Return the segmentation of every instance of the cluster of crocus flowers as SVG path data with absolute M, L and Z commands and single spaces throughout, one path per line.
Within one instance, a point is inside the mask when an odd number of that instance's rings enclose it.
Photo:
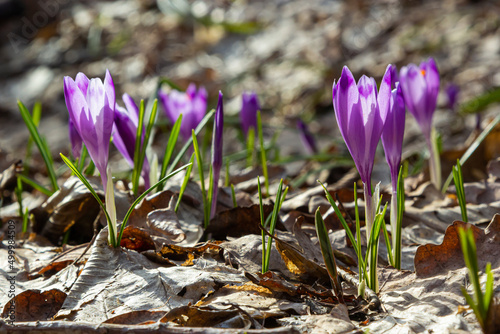
M 110 243 L 113 240 L 111 236 L 116 234 L 116 213 L 114 201 L 114 195 L 110 169 L 108 167 L 109 145 L 113 127 L 116 101 L 114 85 L 112 78 L 108 70 L 106 72 L 104 83 L 98 78 L 89 79 L 82 73 L 78 73 L 75 80 L 68 76 L 64 77 L 64 91 L 65 99 L 70 119 L 74 129 L 70 129 L 70 138 L 73 137 L 72 141 L 79 141 L 76 132 L 85 146 L 93 162 L 100 173 L 103 187 L 105 192 L 107 210 L 110 218 L 108 222 Z
M 121 97 L 126 107 L 124 108 L 117 104 L 114 117 L 114 123 L 113 142 L 115 146 L 132 168 L 134 165 L 134 157 L 137 133 L 137 129 L 139 121 L 139 109 L 130 95 L 125 94 Z M 150 166 L 147 157 L 145 157 L 141 174 L 144 180 L 144 185 L 147 190 L 150 186 Z M 143 127 L 141 140 L 144 141 L 144 129 Z
M 203 87 L 197 89 L 195 84 L 191 83 L 185 92 L 181 92 L 176 90 L 172 90 L 168 93 L 161 90 L 158 93 L 159 99 L 165 111 L 166 115 L 173 124 L 178 119 L 179 115 L 183 115 L 182 121 L 180 129 L 180 134 L 184 141 L 188 141 L 191 136 L 191 131 L 196 128 L 206 114 L 207 104 L 207 90 Z
M 435 131 L 432 126 L 432 118 L 436 108 L 437 100 L 440 84 L 439 73 L 435 62 L 431 57 L 428 60 L 423 62 L 418 66 L 414 64 L 410 64 L 402 68 L 399 74 L 400 83 L 402 90 L 406 107 L 414 117 L 419 125 L 424 136 L 430 153 L 430 171 L 431 181 L 439 190 L 441 185 L 441 170 L 438 150 L 435 138 Z

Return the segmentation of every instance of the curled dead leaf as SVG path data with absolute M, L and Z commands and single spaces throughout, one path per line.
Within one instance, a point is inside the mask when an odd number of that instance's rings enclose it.
M 134 226 L 127 226 L 124 230 L 120 244 L 122 247 L 140 252 L 151 250 L 155 250 L 155 244 L 153 240 L 149 234 L 144 230 Z

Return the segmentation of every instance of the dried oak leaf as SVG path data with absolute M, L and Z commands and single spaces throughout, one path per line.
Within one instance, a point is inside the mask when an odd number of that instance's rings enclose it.
M 209 253 L 210 256 L 217 257 L 222 248 L 215 242 L 206 243 L 197 247 L 184 247 L 171 244 L 167 245 L 163 245 L 161 250 L 155 253 L 149 252 L 145 252 L 144 255 L 153 261 L 162 264 L 171 266 L 172 265 L 193 266 L 195 259 Z
M 153 240 L 149 234 L 144 230 L 140 228 L 133 226 L 127 226 L 124 230 L 120 244 L 122 247 L 140 252 L 151 250 L 155 250 L 155 244 Z
M 496 214 L 488 226 L 484 231 L 476 226 L 459 221 L 454 222 L 446 230 L 442 244 L 438 245 L 430 244 L 423 245 L 417 248 L 414 261 L 415 270 L 418 277 L 429 277 L 464 267 L 464 262 L 458 232 L 460 227 L 464 228 L 469 227 L 473 231 L 477 249 L 479 268 L 484 268 L 487 262 L 491 262 L 494 269 L 500 264 L 499 249 L 500 251 L 500 215 Z
M 144 310 L 140 311 L 134 311 L 118 315 L 107 320 L 102 323 L 109 324 L 132 325 L 144 325 L 148 324 L 155 323 L 163 317 L 167 312 L 165 311 L 155 311 Z
M 253 323 L 252 319 L 246 313 L 241 311 L 238 307 L 232 306 L 226 309 L 218 309 L 208 306 L 204 307 L 190 306 L 183 306 L 171 310 L 159 321 L 163 323 L 172 322 L 183 327 L 207 327 L 230 328 L 238 328 L 249 329 Z
M 40 321 L 50 320 L 61 308 L 65 300 L 67 295 L 63 292 L 57 289 L 53 289 L 51 290 L 42 292 L 39 290 L 27 290 L 19 294 L 10 300 L 5 306 L 2 313 L 2 318 L 10 318 L 14 315 L 17 322 Z M 15 310 L 13 315 L 11 310 Z
M 233 237 L 239 237 L 250 234 L 261 234 L 260 227 L 260 210 L 259 205 L 256 204 L 249 207 L 237 207 L 219 213 L 211 220 L 209 225 L 205 232 L 205 235 L 211 233 L 213 239 L 221 240 L 225 240 L 228 236 Z M 273 207 L 272 205 L 264 205 L 264 216 L 265 218 L 272 213 Z M 277 226 L 278 229 L 283 228 L 279 222 Z

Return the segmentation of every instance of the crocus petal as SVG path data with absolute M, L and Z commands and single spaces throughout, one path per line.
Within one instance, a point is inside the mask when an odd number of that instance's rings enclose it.
M 382 80 L 377 98 L 379 108 L 380 116 L 385 122 L 388 112 L 389 114 L 390 103 L 393 81 L 394 70 L 392 70 L 396 67 L 392 65 L 388 65 L 388 66 Z M 394 86 L 395 88 L 395 83 Z
M 427 100 L 426 95 L 427 87 L 425 79 L 421 72 L 420 68 L 413 64 L 411 64 L 402 68 L 400 74 L 400 82 L 402 89 L 406 106 L 415 118 L 426 136 L 430 136 L 431 120 L 427 111 Z
M 104 83 L 104 87 L 105 93 L 107 96 L 109 107 L 110 109 L 114 110 L 116 102 L 116 98 L 114 84 L 113 80 L 108 69 L 106 72 Z
M 72 148 L 72 153 L 75 158 L 79 158 L 81 156 L 82 144 L 82 139 L 77 130 L 73 122 L 70 117 L 68 122 L 69 134 L 69 136 Z
M 137 127 L 131 119 L 129 113 L 122 107 L 117 105 L 115 110 L 114 121 L 113 142 L 115 146 L 127 161 L 132 168 L 134 165 L 135 140 L 137 132 Z
M 75 126 L 77 131 L 79 132 L 81 137 L 80 124 L 81 114 L 88 115 L 88 108 L 86 99 L 76 84 L 74 80 L 70 77 L 66 76 L 64 79 L 64 93 L 66 105 L 69 113 L 69 117 Z
M 129 94 L 125 93 L 124 95 L 123 93 L 122 99 L 125 105 L 126 111 L 128 115 L 128 116 L 136 126 L 136 128 L 138 124 L 139 110 L 135 102 Z
M 439 92 L 440 82 L 439 73 L 435 62 L 433 58 L 429 58 L 427 62 L 423 62 L 420 66 L 421 70 L 425 70 L 424 78 L 427 86 L 426 93 L 426 108 L 427 116 L 430 120 L 436 108 L 437 101 L 437 97 Z
M 390 110 L 382 134 L 382 142 L 387 162 L 390 168 L 393 191 L 397 191 L 397 181 L 401 159 L 405 124 L 405 106 L 401 88 L 401 86 L 397 84 L 397 88 L 392 91 Z
M 88 78 L 84 73 L 79 72 L 76 77 L 75 80 L 76 83 L 79 88 L 84 96 L 86 96 L 88 88 L 89 83 L 89 79 Z
M 180 132 L 181 136 L 185 141 L 191 139 L 191 130 L 196 128 L 206 113 L 207 99 L 207 91 L 201 86 L 197 92 L 195 84 L 190 84 L 186 92 L 180 92 L 176 90 L 172 90 L 168 94 L 160 90 L 158 93 L 160 101 L 170 122 L 173 123 L 178 119 L 179 115 L 183 115 Z

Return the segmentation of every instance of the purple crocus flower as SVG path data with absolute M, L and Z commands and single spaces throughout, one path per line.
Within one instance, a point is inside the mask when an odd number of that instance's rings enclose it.
M 242 93 L 242 106 L 240 114 L 240 120 L 242 129 L 246 137 L 250 128 L 253 128 L 255 132 L 257 128 L 257 113 L 260 109 L 260 106 L 257 95 L 254 91 L 249 93 Z
M 82 73 L 78 73 L 75 80 L 68 76 L 64 77 L 64 95 L 70 118 L 87 149 L 92 160 L 100 173 L 104 188 L 106 188 L 107 182 L 107 168 L 110 138 L 112 132 L 115 108 L 115 93 L 113 80 L 107 69 L 104 83 L 98 78 L 89 79 Z
M 448 101 L 447 102 L 448 107 L 450 110 L 455 111 L 457 105 L 458 95 L 460 90 L 458 86 L 454 84 L 448 84 L 445 90 Z
M 414 116 L 426 138 L 430 138 L 432 123 L 432 117 L 435 111 L 440 82 L 438 70 L 435 62 L 432 57 L 421 63 L 419 67 L 414 64 L 410 64 L 402 68 L 400 72 L 400 82 L 406 106 L 410 112 Z
M 202 85 L 197 91 L 195 84 L 191 83 L 185 92 L 180 92 L 176 90 L 172 90 L 170 93 L 166 93 L 160 90 L 158 93 L 160 101 L 170 121 L 174 124 L 181 113 L 183 116 L 180 131 L 182 137 L 186 142 L 191 136 L 191 131 L 196 128 L 203 118 L 206 112 L 207 104 L 207 92 Z
M 71 144 L 73 157 L 78 158 L 81 156 L 81 152 L 82 148 L 83 145 L 82 140 L 73 122 L 70 117 L 68 122 L 69 136 L 70 142 Z
M 139 109 L 130 95 L 124 94 L 122 98 L 126 108 L 116 105 L 114 120 L 113 143 L 132 168 L 134 165 L 134 161 L 135 145 L 139 120 Z M 150 167 L 147 158 L 145 158 L 141 174 L 144 180 L 146 189 L 150 187 L 149 176 Z M 144 126 L 143 128 L 142 137 L 142 142 L 144 139 Z
M 213 181 L 211 213 L 210 218 L 214 217 L 216 213 L 217 201 L 218 189 L 218 185 L 220 177 L 220 173 L 223 162 L 223 124 L 224 120 L 223 113 L 223 95 L 219 90 L 219 95 L 218 102 L 215 114 L 213 133 L 212 146 L 212 154 L 211 158 L 213 175 Z
M 296 124 L 299 131 L 300 137 L 303 144 L 306 149 L 310 154 L 314 154 L 318 152 L 316 144 L 314 137 L 308 129 L 306 125 L 303 121 L 299 119 Z
M 389 110 L 384 128 L 382 132 L 382 142 L 387 162 L 390 168 L 393 192 L 396 192 L 397 188 L 397 182 L 402 152 L 402 147 L 405 125 L 405 105 L 402 92 L 401 85 L 396 84 L 396 88 L 392 90 Z
M 435 62 L 431 57 L 428 60 L 421 63 L 419 67 L 414 64 L 403 67 L 400 72 L 400 84 L 402 88 L 404 100 L 407 108 L 413 114 L 423 133 L 430 153 L 430 174 L 432 183 L 439 189 L 441 185 L 441 173 L 440 160 L 435 141 L 431 138 L 432 130 L 432 118 L 436 108 L 438 94 L 440 83 L 439 73 Z
M 371 178 L 376 148 L 381 136 L 382 131 L 389 111 L 391 94 L 391 65 L 389 65 L 383 78 L 378 95 L 377 94 L 377 86 L 375 80 L 363 75 L 359 80 L 357 86 L 353 76 L 349 69 L 344 65 L 341 76 L 338 82 L 333 84 L 333 103 L 336 119 L 341 133 L 351 155 L 369 196 L 371 197 Z

